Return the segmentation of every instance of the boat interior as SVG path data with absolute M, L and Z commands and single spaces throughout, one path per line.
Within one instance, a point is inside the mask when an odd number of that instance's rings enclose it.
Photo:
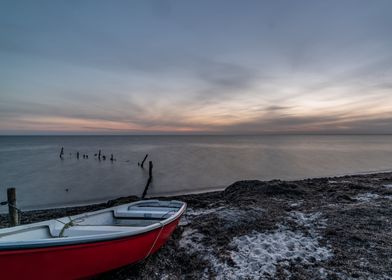
M 180 211 L 184 204 L 183 202 L 173 201 L 148 200 L 119 206 L 107 209 L 74 216 L 51 220 L 44 222 L 11 228 L 4 231 L 0 231 L 0 246 L 2 241 L 23 241 L 45 239 L 79 237 L 126 232 L 139 231 L 151 225 L 159 223 L 171 217 Z

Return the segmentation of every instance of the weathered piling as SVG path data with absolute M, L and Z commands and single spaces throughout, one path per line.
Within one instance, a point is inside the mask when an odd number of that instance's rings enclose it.
M 142 199 L 144 199 L 147 193 L 149 185 L 151 184 L 152 180 L 152 173 L 153 165 L 152 161 L 149 161 L 149 177 L 148 179 L 142 195 Z
M 149 178 L 153 179 L 152 178 L 152 170 L 153 166 L 152 161 L 149 161 Z
M 59 155 L 60 159 L 63 159 L 64 152 L 64 148 L 62 147 Z
M 112 163 L 114 161 L 114 157 L 112 153 L 111 155 L 110 160 Z
M 16 189 L 14 188 L 8 188 L 7 191 L 7 200 L 9 212 L 9 222 L 10 226 L 15 226 L 19 224 L 19 215 L 18 210 L 16 206 Z
M 80 155 L 78 151 L 76 155 L 77 157 L 77 159 L 79 159 L 79 155 Z
M 148 154 L 146 154 L 142 162 L 140 163 L 142 164 L 138 163 L 139 166 L 141 166 L 141 168 L 144 168 L 144 163 L 146 160 L 148 156 Z
M 99 150 L 98 157 L 99 160 L 101 160 L 101 150 Z

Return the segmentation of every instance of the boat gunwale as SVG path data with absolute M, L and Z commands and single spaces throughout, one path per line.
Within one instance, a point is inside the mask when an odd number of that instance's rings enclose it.
M 0 237 L 0 255 L 5 252 L 16 251 L 27 249 L 40 249 L 54 247 L 74 246 L 95 243 L 100 243 L 117 240 L 125 239 L 129 237 L 134 237 L 148 233 L 160 228 L 162 228 L 180 218 L 185 211 L 187 206 L 185 202 L 174 200 L 170 201 L 171 202 L 182 203 L 181 207 L 171 216 L 161 221 L 141 228 L 133 231 L 115 232 L 104 234 L 98 234 L 83 236 L 79 236 L 59 238 L 47 238 L 39 240 L 25 241 L 7 241 L 2 244 L 3 242 Z M 144 200 L 121 205 L 96 211 L 70 216 L 73 219 L 77 219 L 110 211 L 112 211 L 113 216 L 115 214 L 115 210 L 121 207 L 126 207 L 135 206 L 138 204 L 145 202 L 161 202 L 158 200 Z M 49 226 L 51 222 L 58 220 L 56 219 L 53 219 L 44 221 L 10 228 L 0 229 L 0 233 L 8 232 L 11 233 L 16 230 L 25 228 L 26 229 L 44 226 Z

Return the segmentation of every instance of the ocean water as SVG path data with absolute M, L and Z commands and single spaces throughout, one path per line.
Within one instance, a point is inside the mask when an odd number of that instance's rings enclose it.
M 0 137 L 0 201 L 6 200 L 6 187 L 13 187 L 17 189 L 18 206 L 23 210 L 74 205 L 103 201 L 121 196 L 132 195 L 141 195 L 148 177 L 148 159 L 153 162 L 153 182 L 147 195 L 156 196 L 200 192 L 221 189 L 238 180 L 249 179 L 269 180 L 274 179 L 295 179 L 392 170 L 392 136 L 377 135 L 371 136 L 281 136 L 4 136 Z M 94 155 L 100 148 L 107 157 L 106 161 L 99 161 Z M 141 161 L 148 152 L 149 156 L 144 169 L 140 168 L 137 163 Z M 76 151 L 90 155 L 88 159 L 76 159 Z M 64 147 L 65 154 L 63 161 L 59 157 L 60 147 Z M 108 159 L 112 153 L 117 160 L 112 162 Z M 0 212 L 7 211 L 6 206 L 0 206 Z

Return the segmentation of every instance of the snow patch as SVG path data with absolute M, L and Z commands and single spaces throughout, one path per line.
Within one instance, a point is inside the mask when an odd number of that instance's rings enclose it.
M 315 234 L 314 230 L 315 230 L 316 226 L 318 228 L 325 228 L 327 224 L 327 220 L 322 218 L 322 214 L 321 212 L 309 213 L 304 213 L 295 211 L 291 211 L 289 215 L 289 219 L 290 219 L 299 225 L 308 228 L 311 232 Z
M 197 216 L 210 214 L 216 212 L 225 208 L 226 207 L 221 206 L 221 207 L 212 208 L 208 209 L 196 209 L 189 208 L 186 213 L 186 215 L 191 216 Z
M 363 193 L 365 194 L 360 194 L 355 197 L 355 199 L 356 199 L 362 202 L 369 202 L 373 200 L 381 198 L 380 197 L 380 195 L 371 193 Z
M 288 218 L 309 229 L 309 234 L 305 235 L 301 232 L 293 231 L 281 224 L 275 231 L 263 233 L 254 231 L 247 235 L 239 236 L 233 238 L 228 247 L 233 249 L 228 252 L 235 266 L 230 265 L 226 262 L 218 258 L 217 252 L 211 247 L 207 247 L 202 243 L 205 236 L 195 229 L 185 229 L 179 242 L 180 247 L 186 249 L 189 253 L 196 254 L 209 262 L 213 271 L 217 275 L 216 279 L 232 279 L 255 278 L 260 279 L 274 277 L 278 265 L 288 268 L 290 260 L 307 264 L 326 260 L 333 256 L 332 252 L 329 248 L 321 246 L 319 242 L 320 237 L 317 234 L 315 227 L 322 227 L 326 225 L 326 221 L 319 212 L 315 213 L 306 214 L 299 212 L 292 212 Z M 205 279 L 209 278 L 208 270 L 202 275 Z M 320 271 L 320 277 L 325 277 L 325 271 Z M 235 211 L 229 214 L 235 214 Z
M 290 207 L 299 207 L 303 205 L 303 201 L 298 201 L 300 202 L 292 203 L 291 202 Z
M 392 189 L 392 184 L 386 184 L 382 186 L 386 188 L 388 189 Z
M 204 235 L 200 233 L 195 229 L 191 229 L 188 228 L 182 233 L 182 237 L 179 241 L 179 246 L 188 250 L 192 253 L 199 252 L 205 250 L 205 249 L 201 241 L 203 240 L 204 236 Z
M 232 251 L 231 256 L 237 267 L 237 275 L 263 275 L 273 277 L 276 272 L 276 268 L 278 264 L 288 265 L 290 261 L 297 261 L 306 264 L 314 263 L 314 262 L 326 260 L 332 256 L 332 252 L 328 248 L 320 246 L 317 239 L 310 236 L 305 236 L 301 233 L 291 231 L 282 226 L 277 230 L 270 233 L 262 233 L 254 232 L 249 235 L 242 236 L 234 238 L 232 242 L 237 248 L 237 252 Z

